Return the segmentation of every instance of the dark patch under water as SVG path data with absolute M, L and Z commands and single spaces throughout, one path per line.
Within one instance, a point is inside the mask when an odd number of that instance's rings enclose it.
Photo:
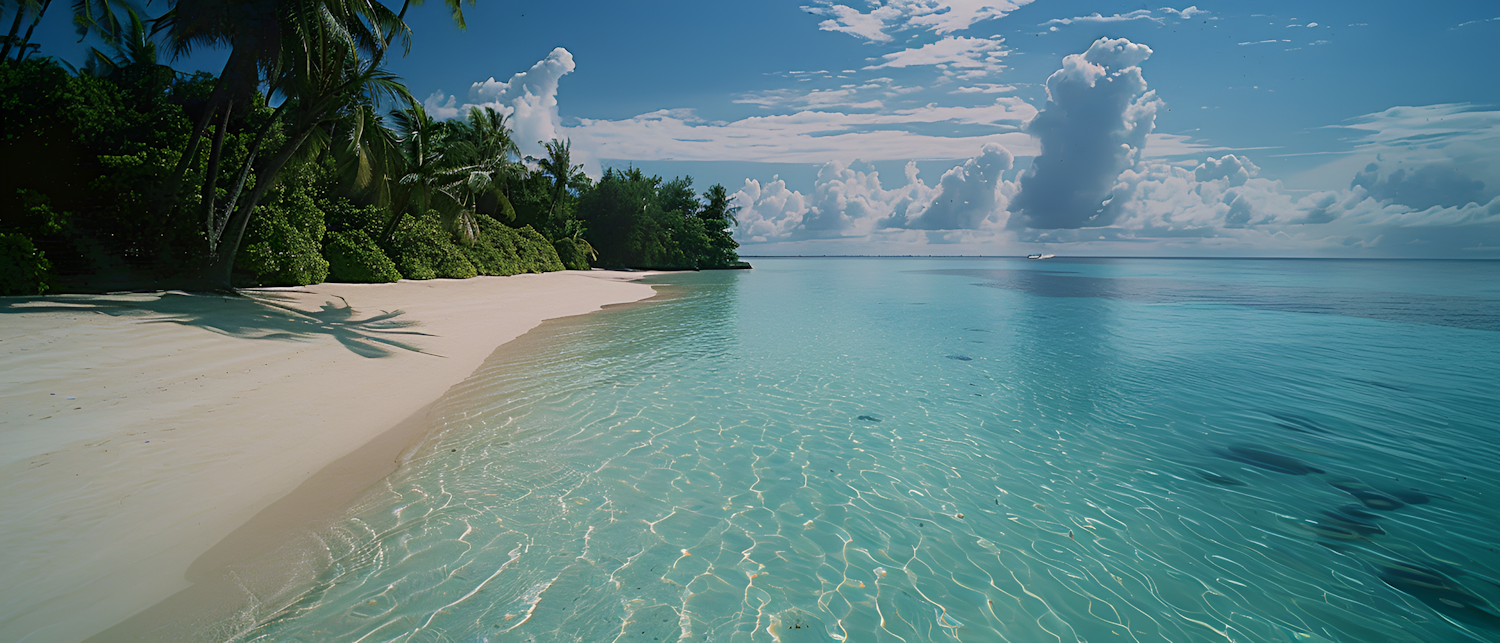
M 1481 597 L 1474 594 L 1446 575 L 1434 570 L 1410 563 L 1398 562 L 1392 566 L 1379 566 L 1378 577 L 1389 586 L 1414 597 L 1444 616 L 1467 625 L 1480 627 L 1491 630 L 1500 630 L 1500 610 Z
M 859 415 L 856 419 L 858 420 L 877 423 L 881 421 L 880 417 L 869 415 Z
M 972 361 L 972 357 L 961 355 L 947 355 L 946 358 L 959 361 Z
M 1370 524 L 1382 518 L 1380 515 L 1367 512 L 1359 505 L 1345 505 L 1336 510 L 1341 514 L 1347 518 L 1355 521 Z
M 1381 511 L 1392 511 L 1408 505 L 1421 505 L 1431 502 L 1431 496 L 1415 489 L 1405 489 L 1371 485 L 1354 478 L 1338 477 L 1327 480 L 1330 485 L 1353 496 L 1368 508 Z
M 1408 391 L 1405 387 L 1371 380 L 1358 379 L 1352 378 L 1346 378 L 1348 381 L 1393 391 L 1402 392 Z
M 1340 511 L 1325 511 L 1321 512 L 1321 517 L 1315 519 L 1316 524 L 1354 534 L 1363 537 L 1386 534 L 1384 530 L 1372 520 L 1362 520 L 1354 519 Z
M 1272 471 L 1294 475 L 1306 475 L 1310 473 L 1324 473 L 1324 471 L 1306 462 L 1292 456 L 1255 447 L 1245 446 L 1231 446 L 1226 452 L 1222 453 L 1222 457 Z

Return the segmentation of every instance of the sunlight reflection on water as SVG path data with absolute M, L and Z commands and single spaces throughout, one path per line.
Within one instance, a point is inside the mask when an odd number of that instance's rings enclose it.
M 1481 290 L 1500 264 L 1421 262 L 874 260 L 757 260 L 755 271 L 671 275 L 666 299 L 551 324 L 520 349 L 504 350 L 443 401 L 443 423 L 426 449 L 357 504 L 324 538 L 333 563 L 313 584 L 245 615 L 258 623 L 241 640 L 897 641 L 959 640 L 1468 640 L 1500 637 L 1500 557 L 1494 550 L 1500 405 L 1500 298 Z

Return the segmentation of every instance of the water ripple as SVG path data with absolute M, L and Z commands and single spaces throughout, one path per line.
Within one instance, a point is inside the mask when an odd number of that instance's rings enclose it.
M 1055 297 L 1031 289 L 975 287 L 972 264 L 785 261 L 763 261 L 750 273 L 677 275 L 665 301 L 555 323 L 495 358 L 441 402 L 442 422 L 429 444 L 322 536 L 330 566 L 310 585 L 263 601 L 225 629 L 235 640 L 600 641 L 1496 640 L 1500 635 L 1500 556 L 1495 553 L 1500 346 L 1483 324 L 1444 324 L 1346 312 L 1372 297 L 1340 288 L 1325 309 L 1264 303 L 1297 285 L 1297 278 L 1261 263 L 1231 307 L 1113 295 L 1157 288 L 1138 279 L 1203 280 L 1179 263 L 1143 264 L 1080 264 L 1069 268 L 1111 283 L 1109 292 Z M 1419 309 L 1432 301 L 1383 293 L 1369 310 Z M 990 275 L 1028 270 L 995 262 L 976 269 Z

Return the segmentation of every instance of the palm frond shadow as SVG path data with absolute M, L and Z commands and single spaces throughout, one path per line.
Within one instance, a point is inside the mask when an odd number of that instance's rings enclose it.
M 298 309 L 292 296 L 273 292 L 243 292 L 236 296 L 195 294 L 175 292 L 117 295 L 66 295 L 24 298 L 0 298 L 0 314 L 51 312 L 93 312 L 119 317 L 140 318 L 141 323 L 169 323 L 196 327 L 230 337 L 259 340 L 306 341 L 320 336 L 333 338 L 354 354 L 368 358 L 390 357 L 396 349 L 441 357 L 401 340 L 406 337 L 433 335 L 411 329 L 421 324 L 417 321 L 403 318 L 404 310 L 385 311 L 364 318 L 341 297 L 324 302 L 316 312 Z

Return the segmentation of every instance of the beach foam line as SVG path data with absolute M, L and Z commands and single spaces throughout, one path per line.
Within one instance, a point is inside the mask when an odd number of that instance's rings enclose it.
M 653 288 L 633 281 L 654 273 L 572 272 L 374 284 L 324 284 L 294 289 L 262 289 L 240 298 L 173 293 L 0 299 L 0 552 L 0 640 L 78 641 L 99 635 L 112 641 L 166 634 L 152 629 L 165 612 L 225 603 L 226 592 L 251 599 L 288 582 L 285 569 L 263 572 L 245 563 L 274 555 L 305 556 L 315 549 L 287 542 L 287 534 L 309 531 L 395 468 L 398 454 L 422 439 L 432 403 L 475 371 L 494 350 L 549 319 L 576 315 L 653 296 Z

